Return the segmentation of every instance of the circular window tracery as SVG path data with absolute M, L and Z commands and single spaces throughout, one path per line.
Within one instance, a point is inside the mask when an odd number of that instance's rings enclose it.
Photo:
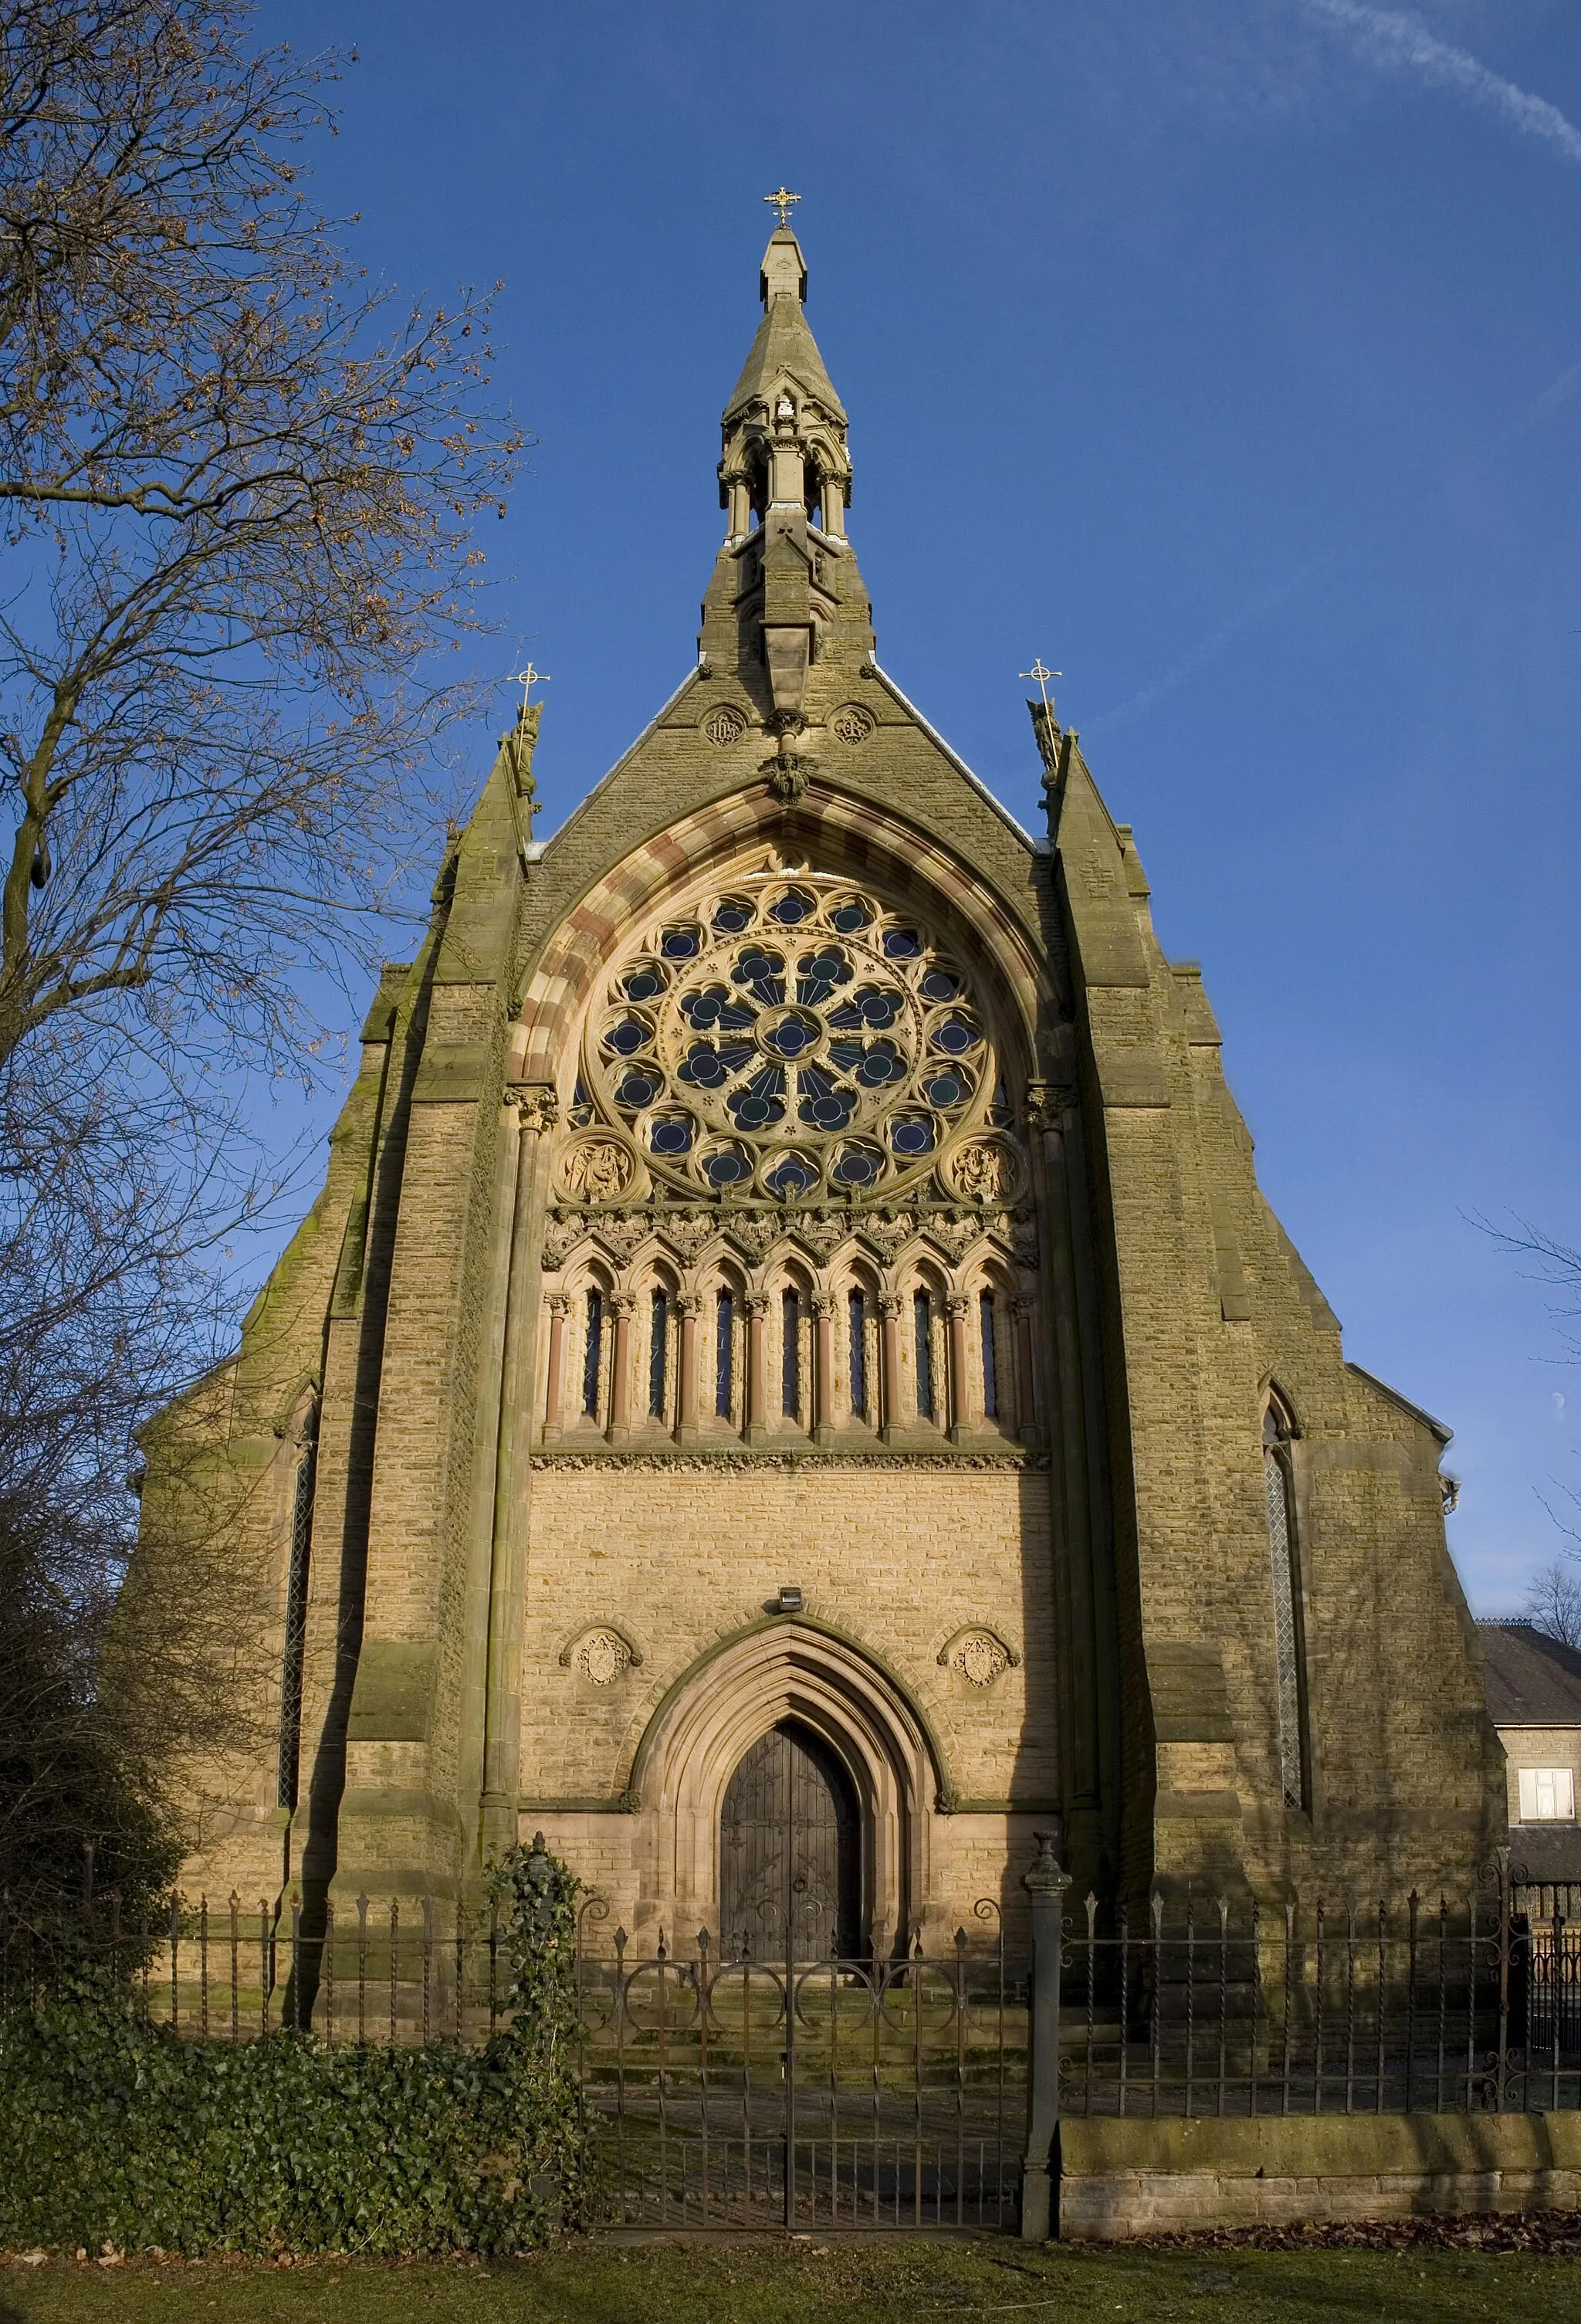
M 967 972 L 917 920 L 832 879 L 778 872 L 749 876 L 651 931 L 639 952 L 619 967 L 586 1030 L 582 1083 L 596 1110 L 628 1130 L 657 1176 L 703 1192 L 758 1193 L 787 1204 L 889 1191 L 931 1174 L 964 1136 L 1007 1119 L 997 1061 Z

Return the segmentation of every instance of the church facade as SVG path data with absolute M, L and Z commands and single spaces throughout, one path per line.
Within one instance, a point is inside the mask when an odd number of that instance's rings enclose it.
M 152 1440 L 145 1507 L 161 1507 L 161 1442 L 198 1434 L 235 1491 L 227 1551 L 255 1577 L 260 1633 L 251 1746 L 191 1775 L 194 1892 L 465 1899 L 497 1849 L 539 1829 L 628 1929 L 775 1943 L 797 1913 L 808 1942 L 847 1950 L 1014 1919 L 1034 1830 L 1051 1829 L 1080 1892 L 1136 1899 L 1157 1888 L 1343 1895 L 1466 1889 L 1503 1833 L 1503 1780 L 1475 1634 L 1445 1545 L 1442 1426 L 1343 1357 L 1337 1323 L 1261 1194 L 1199 970 L 1163 956 L 1132 833 L 1110 818 L 1073 735 L 1034 703 L 1049 835 L 1020 829 L 882 670 L 850 535 L 847 419 L 805 320 L 803 252 L 783 226 L 765 253 L 762 321 L 722 420 L 724 537 L 707 588 L 696 668 L 552 840 L 531 835 L 538 709 L 523 710 L 439 876 L 427 942 L 380 984 L 320 1196 L 248 1317 L 236 1358 Z

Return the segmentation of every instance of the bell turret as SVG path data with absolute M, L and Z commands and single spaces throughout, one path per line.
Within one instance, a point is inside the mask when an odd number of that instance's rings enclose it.
M 721 505 L 727 511 L 727 539 L 744 539 L 754 515 L 764 522 L 770 509 L 797 511 L 833 540 L 842 540 L 850 475 L 846 417 L 804 314 L 808 273 L 797 237 L 783 225 L 769 240 L 759 277 L 765 314 L 722 421 Z

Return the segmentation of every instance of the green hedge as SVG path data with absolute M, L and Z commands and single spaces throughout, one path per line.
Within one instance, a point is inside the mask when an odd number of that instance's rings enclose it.
M 310 2034 L 280 2031 L 243 2044 L 186 2040 L 142 2020 L 124 1990 L 81 1978 L 31 2007 L 0 2013 L 0 2246 L 244 2252 L 359 2252 L 375 2255 L 527 2249 L 576 2218 L 584 2171 L 572 2046 L 575 2030 L 572 1937 L 574 1884 L 538 1844 L 512 1853 L 496 1875 L 496 1893 L 510 1910 L 505 1941 L 515 1969 L 512 2022 L 481 2052 L 444 2043 L 396 2050 L 326 2044 Z

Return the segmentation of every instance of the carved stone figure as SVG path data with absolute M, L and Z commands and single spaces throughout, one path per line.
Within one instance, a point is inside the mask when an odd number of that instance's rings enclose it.
M 568 1194 L 584 1202 L 595 1205 L 617 1201 L 631 1188 L 636 1176 L 636 1163 L 629 1149 L 610 1138 L 594 1137 L 584 1140 L 569 1148 L 561 1162 L 560 1178 Z

